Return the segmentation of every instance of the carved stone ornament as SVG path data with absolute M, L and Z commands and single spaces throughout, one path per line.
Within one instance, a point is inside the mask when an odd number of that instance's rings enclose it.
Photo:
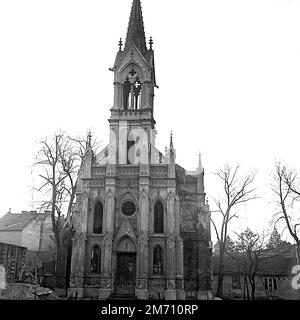
M 170 290 L 175 290 L 176 289 L 175 284 L 175 280 L 168 280 L 167 283 L 167 289 Z
M 184 280 L 182 279 L 178 279 L 180 280 L 176 280 L 176 289 L 180 290 L 184 290 Z
M 146 290 L 147 286 L 147 281 L 145 280 L 137 280 L 137 283 L 136 288 L 140 290 Z
M 101 280 L 101 288 L 104 289 L 111 289 L 111 280 L 109 279 L 105 279 L 107 280 Z

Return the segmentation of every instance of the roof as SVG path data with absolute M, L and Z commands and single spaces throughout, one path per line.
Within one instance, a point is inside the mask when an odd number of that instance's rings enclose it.
M 34 211 L 30 211 L 32 212 L 12 213 L 8 213 L 1 217 L 0 220 L 0 232 L 3 231 L 23 231 L 26 226 L 31 222 L 38 217 L 42 216 L 41 215 L 41 214 Z M 42 215 L 45 215 L 44 212 Z
M 291 271 L 293 266 L 297 265 L 297 261 L 295 256 L 289 255 L 276 255 L 272 256 L 263 256 L 259 258 L 259 263 L 257 273 L 259 275 L 266 276 L 270 275 L 274 276 L 276 275 L 278 276 L 291 275 Z M 233 257 L 226 256 L 224 261 L 225 269 L 225 274 L 244 274 L 244 267 L 242 255 L 240 255 Z M 213 263 L 213 270 L 214 274 L 218 274 L 219 259 L 219 255 L 213 255 L 212 259 Z
M 147 51 L 145 35 L 143 19 L 142 12 L 141 4 L 140 0 L 133 0 L 130 17 L 128 28 L 126 41 L 125 48 L 126 48 L 133 42 L 137 47 L 143 55 Z

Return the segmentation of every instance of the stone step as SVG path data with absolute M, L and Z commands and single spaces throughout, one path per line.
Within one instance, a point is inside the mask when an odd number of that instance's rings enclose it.
M 137 298 L 134 294 L 122 293 L 113 293 L 115 294 L 111 294 L 108 298 L 108 300 L 136 300 Z

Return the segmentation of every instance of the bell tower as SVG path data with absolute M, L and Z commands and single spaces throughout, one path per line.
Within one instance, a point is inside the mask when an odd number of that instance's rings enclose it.
M 140 0 L 133 0 L 125 45 L 120 38 L 119 48 L 114 65 L 110 70 L 114 72 L 114 103 L 109 121 L 110 125 L 110 144 L 115 146 L 116 164 L 135 164 L 127 157 L 129 149 L 139 141 L 140 146 L 147 150 L 148 156 L 145 157 L 150 161 L 150 155 L 151 145 L 154 146 L 156 133 L 155 129 L 154 110 L 154 91 L 156 87 L 153 42 L 151 36 L 147 47 L 143 20 L 141 4 Z
M 101 299 L 126 297 L 146 300 L 151 299 L 184 300 L 186 295 L 194 299 L 211 296 L 211 258 L 209 207 L 205 204 L 204 173 L 200 156 L 197 171 L 188 171 L 177 164 L 176 157 L 175 141 L 172 134 L 164 156 L 155 146 L 154 93 L 156 87 L 153 42 L 152 38 L 146 41 L 140 0 L 133 0 L 125 44 L 121 39 L 113 68 L 109 69 L 114 72 L 114 99 L 109 120 L 110 132 L 110 140 L 106 147 L 96 155 L 92 150 L 89 135 L 88 140 L 88 148 L 79 172 L 76 194 L 76 204 L 72 218 L 73 224 L 76 231 L 73 242 L 70 284 L 70 295 L 82 298 L 88 297 Z

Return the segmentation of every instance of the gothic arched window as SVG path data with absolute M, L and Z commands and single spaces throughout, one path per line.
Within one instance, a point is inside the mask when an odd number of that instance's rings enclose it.
M 156 246 L 153 252 L 153 274 L 158 275 L 162 275 L 163 273 L 163 252 L 162 248 L 158 245 L 159 246 Z
M 123 91 L 124 110 L 128 110 L 130 108 L 131 104 L 130 98 L 131 94 L 131 84 L 129 80 L 129 78 L 128 77 L 124 83 L 123 90 Z
M 133 70 L 129 73 L 130 77 L 131 78 L 127 77 L 123 85 L 123 96 L 124 110 L 126 110 L 131 109 L 136 110 L 140 109 L 141 103 L 141 82 L 138 77 L 134 77 L 134 76 L 137 72 Z
M 164 231 L 164 210 L 163 205 L 161 201 L 157 201 L 154 207 L 154 233 L 163 233 Z
M 133 85 L 133 93 L 134 99 L 133 108 L 136 110 L 140 109 L 141 98 L 140 93 L 141 95 L 141 83 L 137 77 L 136 80 Z
M 103 221 L 103 206 L 101 202 L 99 201 L 95 204 L 94 211 L 93 229 L 93 233 L 96 234 L 100 234 L 102 233 Z
M 98 245 L 96 245 L 92 248 L 91 257 L 91 273 L 100 273 L 101 269 L 101 251 Z

